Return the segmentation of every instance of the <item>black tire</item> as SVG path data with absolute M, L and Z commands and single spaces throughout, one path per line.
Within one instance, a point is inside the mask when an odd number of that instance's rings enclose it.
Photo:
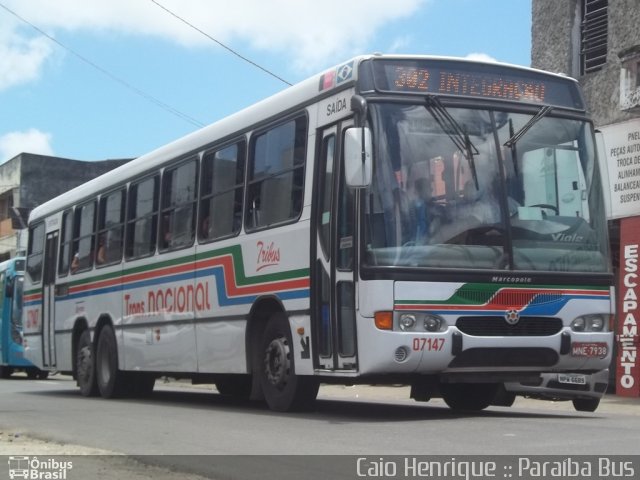
M 498 384 L 484 384 L 480 383 L 476 384 L 460 383 L 443 383 L 441 386 L 441 394 L 446 404 L 453 410 L 474 411 L 480 411 L 492 404 L 498 391 Z
M 96 355 L 96 380 L 100 394 L 104 398 L 114 398 L 122 396 L 125 391 L 127 381 L 126 374 L 118 369 L 117 343 L 113 329 L 110 325 L 105 325 L 100 332 L 97 344 Z
M 591 398 L 591 399 L 577 398 L 572 400 L 573 405 L 576 411 L 589 412 L 593 412 L 599 407 L 600 399 Z
M 252 378 L 248 375 L 229 375 L 222 378 L 218 378 L 215 383 L 217 389 L 220 394 L 226 396 L 231 396 L 244 399 L 248 399 L 250 395 L 252 386 Z
M 5 379 L 6 379 L 10 378 L 13 372 L 12 368 L 8 366 L 4 366 L 0 365 L 0 378 Z
M 276 313 L 270 318 L 264 331 L 261 352 L 261 366 L 259 370 L 260 382 L 267 405 L 274 411 L 296 411 L 308 409 L 312 406 L 318 392 L 319 386 L 317 379 L 309 376 L 299 376 L 295 374 L 294 354 L 290 328 L 288 318 L 282 313 Z
M 48 378 L 49 374 L 49 372 L 48 371 L 38 370 L 37 378 L 41 380 L 45 380 Z
M 79 337 L 76 350 L 76 381 L 82 395 L 86 397 L 96 396 L 98 393 L 98 389 L 96 381 L 95 368 L 95 354 L 89 330 L 85 330 Z
M 34 367 L 31 367 L 26 369 L 27 378 L 32 380 L 37 379 L 39 378 L 39 374 L 40 370 L 39 369 Z

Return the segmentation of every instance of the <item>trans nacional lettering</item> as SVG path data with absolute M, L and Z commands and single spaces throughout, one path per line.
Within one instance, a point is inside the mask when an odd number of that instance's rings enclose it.
M 198 312 L 211 310 L 211 304 L 209 294 L 209 281 L 204 281 L 194 285 L 174 286 L 150 290 L 146 294 L 146 301 L 135 301 L 129 293 L 124 297 L 126 315 L 138 315 L 145 314 L 150 315 L 162 312 Z

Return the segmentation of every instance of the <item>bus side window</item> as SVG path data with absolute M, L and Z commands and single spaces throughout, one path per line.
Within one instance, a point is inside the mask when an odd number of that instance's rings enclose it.
M 90 269 L 93 265 L 93 258 L 95 254 L 95 238 L 94 234 L 95 228 L 95 202 L 92 201 L 80 206 L 76 207 L 74 217 L 73 244 L 74 258 L 77 254 L 77 261 L 72 259 L 71 269 L 73 273 Z
M 68 210 L 63 213 L 62 222 L 62 229 L 60 247 L 60 251 L 58 269 L 58 275 L 63 276 L 68 274 L 71 261 L 72 233 L 73 233 L 72 226 L 73 215 L 72 214 L 72 210 Z
M 129 198 L 127 215 L 125 253 L 127 260 L 151 255 L 155 252 L 158 220 L 159 177 L 156 175 L 130 185 L 129 192 Z
M 33 283 L 39 283 L 42 278 L 43 257 L 45 234 L 45 227 L 44 223 L 40 223 L 29 228 L 28 245 L 28 253 L 26 270 Z
M 240 142 L 220 150 L 206 153 L 203 160 L 200 209 L 200 216 L 198 237 L 200 242 L 205 242 L 234 235 L 240 231 L 242 206 L 244 187 L 245 142 Z
M 98 238 L 96 254 L 96 265 L 112 264 L 117 263 L 121 260 L 123 248 L 124 226 L 124 210 L 126 193 L 124 189 L 105 195 L 103 195 L 100 200 L 98 220 Z
M 196 205 L 197 194 L 196 190 L 197 184 L 197 159 L 192 159 L 176 167 L 168 168 L 164 171 L 162 183 L 162 221 L 160 225 L 160 250 L 174 250 L 192 245 L 195 235 Z
M 299 118 L 273 128 L 255 137 L 252 143 L 250 158 L 246 221 L 246 227 L 250 230 L 265 227 L 295 219 L 300 215 L 303 201 L 304 173 L 307 131 L 307 117 Z

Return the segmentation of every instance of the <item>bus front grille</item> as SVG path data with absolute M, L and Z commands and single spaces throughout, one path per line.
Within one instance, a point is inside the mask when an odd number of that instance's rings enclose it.
M 538 317 L 530 317 L 526 316 L 520 317 L 519 321 L 514 325 L 510 325 L 503 316 L 470 316 L 457 318 L 456 326 L 462 333 L 472 336 L 551 336 L 556 334 L 562 330 L 562 320 L 558 318 Z

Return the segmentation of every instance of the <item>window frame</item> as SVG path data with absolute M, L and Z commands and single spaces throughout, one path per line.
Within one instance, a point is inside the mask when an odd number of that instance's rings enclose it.
M 63 210 L 62 215 L 60 235 L 60 245 L 58 255 L 59 255 L 58 262 L 58 277 L 65 277 L 69 274 L 71 265 L 73 258 L 72 252 L 73 240 L 73 226 L 74 216 L 73 207 Z M 63 267 L 64 254 L 66 250 L 67 262 Z
M 179 162 L 165 167 L 162 173 L 162 178 L 160 184 L 160 194 L 159 208 L 157 244 L 158 248 L 158 252 L 162 253 L 184 249 L 193 246 L 195 241 L 198 203 L 199 185 L 199 154 L 191 155 Z M 194 176 L 192 184 L 194 190 L 190 201 L 186 202 L 165 205 L 165 201 L 167 197 L 167 181 L 170 173 L 174 173 L 191 163 L 194 163 Z M 191 205 L 191 236 L 189 241 L 174 245 L 170 244 L 166 246 L 163 244 L 162 240 L 167 232 L 165 229 L 167 225 L 164 217 L 169 216 L 171 222 L 176 218 L 170 214 L 187 207 Z
M 127 203 L 125 217 L 124 257 L 126 261 L 131 261 L 152 256 L 156 253 L 158 232 L 158 227 L 160 199 L 160 172 L 152 172 L 152 173 L 130 182 L 127 188 Z M 154 182 L 153 208 L 150 213 L 146 213 L 145 215 L 132 217 L 132 207 L 137 206 L 138 192 L 138 187 L 149 180 Z M 152 236 L 147 253 L 137 255 L 133 253 L 135 226 L 138 222 L 150 218 L 152 223 L 150 231 Z M 135 197 L 131 192 L 134 188 L 136 189 Z
M 580 75 L 585 75 L 597 72 L 603 69 L 607 63 L 609 30 L 609 9 L 608 0 L 581 0 L 580 47 Z
M 77 268 L 74 272 L 70 267 L 71 275 L 91 270 L 94 267 L 96 250 L 95 251 L 96 241 L 95 235 L 97 216 L 97 202 L 95 198 L 90 200 L 76 205 L 73 211 L 72 236 L 71 242 L 73 255 L 71 258 L 71 265 L 76 254 L 79 254 L 80 246 L 83 241 L 89 240 L 90 246 L 87 257 L 88 259 L 88 264 Z M 87 234 L 83 234 L 81 230 L 83 226 L 83 209 L 90 206 L 94 207 L 93 208 L 91 231 Z M 83 262 L 84 257 L 80 257 L 79 262 Z
M 242 229 L 246 187 L 247 161 L 248 151 L 246 138 L 243 137 L 231 142 L 205 150 L 202 155 L 201 164 L 200 185 L 198 203 L 198 227 L 197 238 L 199 244 L 206 244 L 234 237 L 239 235 Z M 207 202 L 211 202 L 214 198 L 223 196 L 230 193 L 235 193 L 234 198 L 234 203 L 233 216 L 239 218 L 239 222 L 234 226 L 232 231 L 228 233 L 215 236 L 204 236 L 202 233 L 202 228 L 205 218 L 211 217 L 211 212 L 205 217 L 203 205 Z M 213 185 L 216 181 L 212 180 L 211 191 L 206 194 L 204 184 L 207 179 L 205 172 L 208 163 L 208 159 L 211 158 L 211 177 L 214 178 L 216 174 L 216 154 L 234 146 L 237 148 L 235 160 L 236 172 L 236 184 L 220 191 L 216 191 Z M 238 178 L 238 165 L 241 161 L 241 178 Z
M 127 189 L 123 186 L 102 194 L 98 202 L 96 237 L 96 243 L 98 248 L 96 249 L 95 264 L 96 268 L 101 268 L 121 263 L 123 257 L 125 246 L 125 231 L 127 207 Z M 97 255 L 100 248 L 100 242 L 101 236 L 108 236 L 110 232 L 120 229 L 121 233 L 120 251 L 118 257 L 110 261 L 105 258 L 105 263 L 98 263 L 97 259 Z M 119 222 L 109 227 L 105 224 L 106 220 L 106 205 L 109 198 L 119 193 L 121 197 L 120 212 L 120 218 Z M 105 245 L 105 254 L 107 249 Z
M 44 255 L 46 236 L 46 229 L 44 221 L 40 221 L 29 226 L 27 257 L 27 262 L 25 268 L 26 273 L 28 274 L 33 284 L 38 284 L 42 282 L 43 277 Z M 42 228 L 42 241 L 40 245 L 40 249 L 34 253 L 34 240 L 35 236 L 34 233 L 38 228 Z M 31 259 L 35 257 L 40 257 L 39 264 L 39 272 L 37 277 L 32 274 L 32 270 L 30 269 Z
M 308 149 L 309 129 L 310 122 L 306 111 L 288 117 L 280 121 L 253 132 L 250 139 L 247 158 L 244 207 L 243 223 L 245 231 L 249 233 L 265 230 L 295 223 L 300 220 L 304 207 L 304 203 Z M 260 186 L 266 181 L 283 176 L 291 173 L 293 177 L 291 188 L 293 193 L 294 188 L 299 190 L 299 211 L 287 218 L 271 223 L 254 225 L 253 220 L 257 210 L 262 210 L 252 205 L 253 201 L 263 193 L 255 194 L 254 189 L 260 191 Z M 289 123 L 294 123 L 294 134 L 293 155 L 291 167 L 282 169 L 254 179 L 256 162 L 256 144 L 258 140 Z M 298 121 L 303 121 L 303 125 L 301 139 L 304 145 L 297 145 Z M 301 163 L 296 164 L 296 151 L 297 147 L 302 147 Z M 300 186 L 295 186 L 296 174 L 301 177 Z M 292 195 L 291 207 L 295 207 Z

